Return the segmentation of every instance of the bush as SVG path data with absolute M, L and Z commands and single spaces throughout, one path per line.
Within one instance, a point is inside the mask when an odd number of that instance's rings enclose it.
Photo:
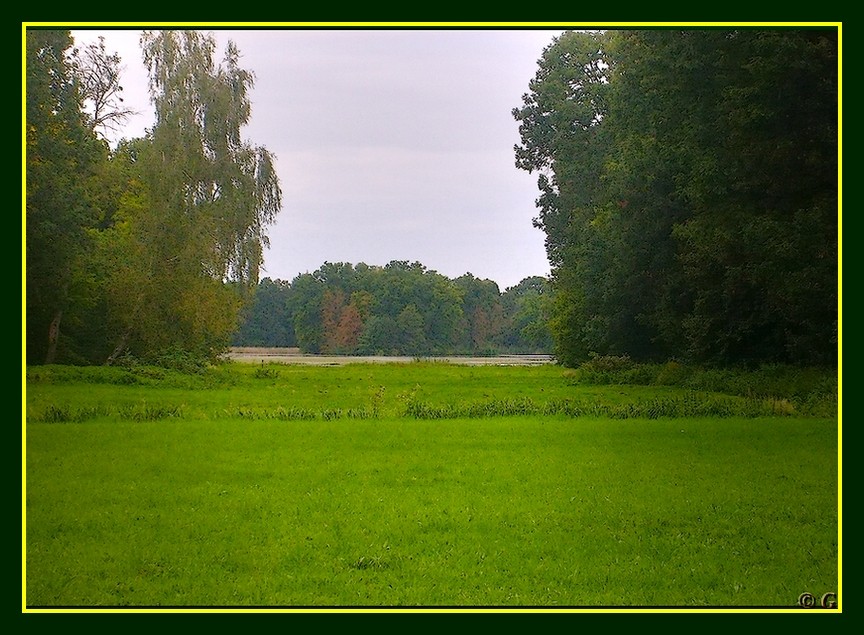
M 274 368 L 266 367 L 262 361 L 262 365 L 255 370 L 253 374 L 255 378 L 262 379 L 277 379 L 279 376 L 279 371 Z
M 633 370 L 637 365 L 627 356 L 600 356 L 593 354 L 590 360 L 583 363 L 575 370 L 565 374 L 566 378 L 573 383 L 595 384 L 600 385 L 624 383 L 631 383 L 627 378 L 626 373 Z
M 755 369 L 737 368 L 705 368 L 686 365 L 673 360 L 662 364 L 637 364 L 628 357 L 595 356 L 577 368 L 564 370 L 563 380 L 569 384 L 671 386 L 685 388 L 706 393 L 719 393 L 772 403 L 772 409 L 782 412 L 790 411 L 815 416 L 836 416 L 838 409 L 838 383 L 836 369 L 804 368 L 774 364 Z
M 666 386 L 680 386 L 684 384 L 688 373 L 685 367 L 677 361 L 671 360 L 661 366 L 655 380 L 655 384 Z

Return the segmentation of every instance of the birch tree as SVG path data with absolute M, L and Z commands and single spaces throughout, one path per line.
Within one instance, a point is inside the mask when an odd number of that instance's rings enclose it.
M 281 192 L 271 152 L 244 140 L 240 134 L 252 114 L 249 93 L 255 80 L 252 73 L 239 67 L 239 51 L 233 43 L 228 44 L 221 63 L 215 63 L 216 45 L 214 38 L 199 31 L 146 31 L 141 38 L 143 58 L 150 75 L 149 87 L 156 121 L 149 135 L 149 142 L 140 155 L 141 175 L 147 190 L 148 209 L 134 221 L 136 243 L 145 255 L 138 266 L 147 273 L 149 293 L 140 288 L 128 295 L 134 302 L 127 333 L 121 338 L 115 356 L 128 346 L 151 357 L 171 349 L 209 356 L 225 347 L 237 325 L 239 310 L 257 283 L 269 226 L 274 222 L 281 205 Z

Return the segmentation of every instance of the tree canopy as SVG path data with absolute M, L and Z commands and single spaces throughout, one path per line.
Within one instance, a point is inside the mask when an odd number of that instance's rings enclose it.
M 82 112 L 78 80 L 69 61 L 69 50 L 73 42 L 67 31 L 28 30 L 26 36 L 26 253 L 26 314 L 27 360 L 52 363 L 56 359 L 64 317 L 68 318 L 79 288 L 80 261 L 89 250 L 87 229 L 95 223 L 95 212 L 92 200 L 92 181 L 100 161 L 104 161 L 106 150 L 90 129 Z
M 638 360 L 679 359 L 710 364 L 838 363 L 839 43 L 835 28 L 566 31 L 545 49 L 521 105 L 513 110 L 521 141 L 514 148 L 516 167 L 538 175 L 537 226 L 545 233 L 551 278 L 530 278 L 502 293 L 495 283 L 467 274 L 451 280 L 415 262 L 393 261 L 382 267 L 332 262 L 290 281 L 258 280 L 268 231 L 281 207 L 282 195 L 271 152 L 242 138 L 250 113 L 254 73 L 240 66 L 236 45 L 218 53 L 213 37 L 198 31 L 146 31 L 141 40 L 142 58 L 148 70 L 156 124 L 140 139 L 124 139 L 112 149 L 101 135 L 125 117 L 117 54 L 107 52 L 102 42 L 77 51 L 68 30 L 26 30 L 26 355 L 28 363 L 113 363 L 125 354 L 153 361 L 173 352 L 204 359 L 234 343 L 296 345 L 310 352 L 424 354 L 485 351 L 554 352 L 559 361 L 574 366 L 595 355 L 626 355 Z
M 242 139 L 242 130 L 252 113 L 248 93 L 254 82 L 253 74 L 239 66 L 239 51 L 231 42 L 217 64 L 214 38 L 201 32 L 173 30 L 145 32 L 141 40 L 142 56 L 149 73 L 155 124 L 142 139 L 124 140 L 112 149 L 96 135 L 128 114 L 120 100 L 119 57 L 106 51 L 102 43 L 76 51 L 68 31 L 27 30 L 27 361 L 112 362 L 125 353 L 152 360 L 173 351 L 199 358 L 211 357 L 225 348 L 237 327 L 240 310 L 257 284 L 268 230 L 281 206 L 281 192 L 271 153 Z
M 469 273 L 452 280 L 416 262 L 392 261 L 384 266 L 343 263 L 325 263 L 315 272 L 300 275 L 290 282 L 265 278 L 259 285 L 233 342 L 237 346 L 295 346 L 309 353 L 360 355 L 406 355 L 518 353 L 545 353 L 551 350 L 551 337 L 547 329 L 548 282 L 542 277 L 533 277 L 502 293 L 494 281 L 478 279 Z
M 837 360 L 838 148 L 838 42 L 836 29 L 682 30 L 657 29 L 564 34 L 546 48 L 520 108 L 513 113 L 520 126 L 521 143 L 515 147 L 516 167 L 539 173 L 538 226 L 545 230 L 556 295 L 552 323 L 559 360 L 575 365 L 592 354 L 625 355 L 643 359 L 676 357 L 722 364 L 773 362 L 832 364 Z

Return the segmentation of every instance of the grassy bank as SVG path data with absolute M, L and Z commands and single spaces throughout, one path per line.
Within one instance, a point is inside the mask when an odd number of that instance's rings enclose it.
M 355 364 L 323 368 L 300 365 L 261 365 L 227 364 L 191 374 L 151 367 L 114 368 L 98 367 L 34 367 L 27 372 L 27 420 L 61 423 L 107 417 L 141 421 L 175 417 L 187 419 L 273 419 L 284 420 L 401 417 L 428 419 L 520 415 L 610 416 L 614 418 L 684 416 L 765 416 L 786 415 L 831 417 L 837 414 L 837 381 L 829 372 L 769 368 L 752 372 L 710 371 L 676 366 L 621 365 L 611 370 L 595 362 L 573 371 L 550 365 L 532 367 L 464 366 L 441 363 L 420 362 L 409 364 Z

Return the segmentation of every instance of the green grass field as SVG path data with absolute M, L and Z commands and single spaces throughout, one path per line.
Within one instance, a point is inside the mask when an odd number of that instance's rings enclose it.
M 800 594 L 838 592 L 838 428 L 836 416 L 815 415 L 812 397 L 728 394 L 682 387 L 585 384 L 560 367 L 472 367 L 422 363 L 325 367 L 227 365 L 191 375 L 150 368 L 28 368 L 26 391 L 26 604 L 35 607 L 794 607 Z

